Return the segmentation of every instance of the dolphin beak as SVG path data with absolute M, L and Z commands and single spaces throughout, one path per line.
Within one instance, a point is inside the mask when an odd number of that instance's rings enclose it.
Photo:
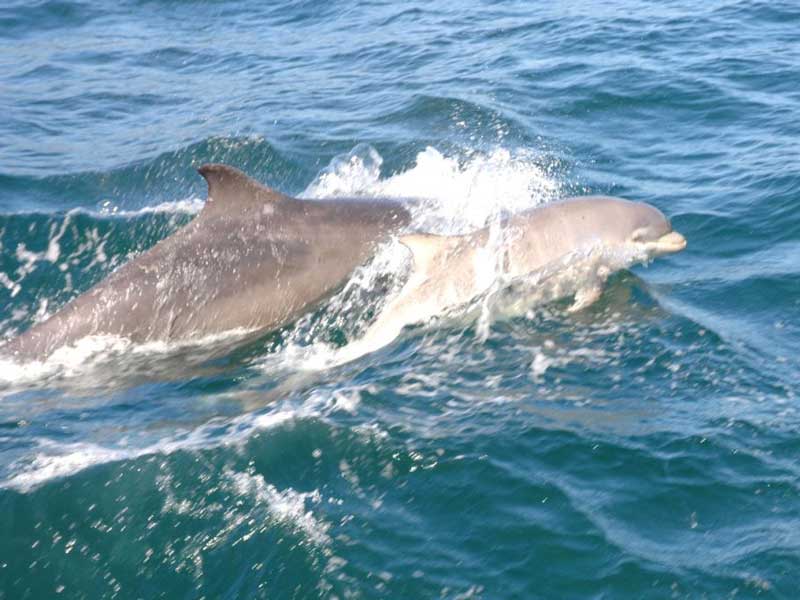
M 687 242 L 684 236 L 675 231 L 673 231 L 664 235 L 654 242 L 653 245 L 655 252 L 660 255 L 680 252 L 687 246 Z

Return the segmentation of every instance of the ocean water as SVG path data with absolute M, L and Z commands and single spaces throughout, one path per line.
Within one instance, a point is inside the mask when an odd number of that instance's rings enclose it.
M 270 336 L 211 357 L 203 345 L 134 347 L 122 340 L 91 341 L 39 363 L 0 362 L 0 598 L 798 598 L 800 592 L 800 5 L 793 1 L 630 2 L 339 2 L 6 0 L 0 10 L 0 336 L 7 339 L 57 309 L 129 258 L 189 222 L 202 206 L 206 187 L 194 169 L 205 162 L 226 162 L 289 194 L 322 198 L 345 194 L 415 198 L 417 224 L 438 232 L 470 231 L 489 219 L 573 194 L 602 193 L 650 202 L 665 212 L 690 242 L 685 252 L 613 275 L 597 305 L 568 314 L 569 300 L 533 304 L 519 315 L 446 320 L 409 327 L 391 345 L 343 365 L 326 363 L 326 353 L 349 342 L 368 317 L 359 308 L 368 289 L 405 259 L 391 246 L 326 306 Z

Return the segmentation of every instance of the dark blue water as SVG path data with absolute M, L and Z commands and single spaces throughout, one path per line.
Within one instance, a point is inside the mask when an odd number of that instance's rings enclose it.
M 570 598 L 796 598 L 800 592 L 800 143 L 800 6 L 792 1 L 630 2 L 533 4 L 522 2 L 403 3 L 151 1 L 6 0 L 0 13 L 0 333 L 8 338 L 56 309 L 125 261 L 191 220 L 206 194 L 195 168 L 209 160 L 231 164 L 288 193 L 322 197 L 348 193 L 426 198 L 418 218 L 435 229 L 457 230 L 564 195 L 601 192 L 651 202 L 690 240 L 687 251 L 613 276 L 598 304 L 572 315 L 567 301 L 534 306 L 525 316 L 416 326 L 386 348 L 336 368 L 316 368 L 307 344 L 342 344 L 359 319 L 347 297 L 270 337 L 209 359 L 198 349 L 108 347 L 76 349 L 44 364 L 0 366 L 0 598 Z

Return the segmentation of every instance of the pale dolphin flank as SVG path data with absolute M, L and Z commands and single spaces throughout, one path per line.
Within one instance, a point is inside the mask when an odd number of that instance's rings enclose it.
M 582 310 L 599 298 L 605 281 L 612 272 L 663 255 L 682 251 L 686 245 L 685 237 L 673 230 L 669 221 L 659 210 L 650 205 L 616 198 L 587 196 L 568 199 L 546 205 L 512 217 L 500 226 L 500 236 L 494 236 L 490 226 L 463 236 L 405 235 L 399 240 L 412 251 L 413 266 L 410 277 L 396 297 L 390 300 L 363 337 L 342 350 L 338 362 L 351 360 L 390 343 L 406 325 L 423 321 L 478 298 L 498 284 L 513 284 L 515 280 L 537 274 L 544 277 L 569 265 L 581 267 L 578 286 L 557 288 L 552 293 L 554 297 L 576 294 L 571 311 Z M 534 278 L 533 285 L 541 284 L 541 279 Z
M 0 351 L 21 358 L 43 358 L 58 348 L 90 335 L 122 336 L 136 342 L 189 339 L 233 330 L 266 331 L 285 325 L 326 299 L 344 283 L 354 269 L 372 256 L 376 246 L 410 221 L 407 210 L 395 202 L 375 200 L 299 200 L 265 187 L 234 168 L 219 164 L 207 164 L 198 170 L 208 183 L 208 200 L 199 215 L 186 226 L 113 272 L 110 276 L 63 307 L 51 317 L 12 340 Z

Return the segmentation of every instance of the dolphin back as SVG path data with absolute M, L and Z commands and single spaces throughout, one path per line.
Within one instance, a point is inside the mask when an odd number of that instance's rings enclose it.
M 319 304 L 342 286 L 354 269 L 370 257 L 378 244 L 409 223 L 408 211 L 396 201 L 347 199 L 299 200 L 263 185 L 231 166 L 210 163 L 197 170 L 208 182 L 208 200 L 196 219 L 119 268 L 104 280 L 72 300 L 47 320 L 37 324 L 1 348 L 0 352 L 23 358 L 43 358 L 58 348 L 90 335 L 114 335 L 136 342 L 184 340 L 235 330 L 264 331 L 281 327 Z

